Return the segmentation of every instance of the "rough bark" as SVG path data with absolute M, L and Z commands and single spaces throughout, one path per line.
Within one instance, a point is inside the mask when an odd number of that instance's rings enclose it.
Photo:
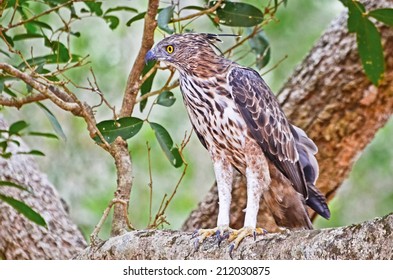
M 0 259 L 69 259 L 78 252 L 86 247 L 86 243 L 81 233 L 76 226 L 71 220 L 64 206 L 65 205 L 52 185 L 48 180 L 46 175 L 41 172 L 31 156 L 23 155 L 13 155 L 10 159 L 6 160 L 0 157 L 0 180 L 13 182 L 31 189 L 31 193 L 14 188 L 8 187 L 1 187 L 0 192 L 5 195 L 15 198 L 24 202 L 41 214 L 46 221 L 48 227 L 44 228 L 28 220 L 13 208 L 1 201 L 0 202 Z M 30 151 L 20 138 L 21 146 L 10 146 L 10 151 L 15 154 L 18 151 Z M 0 115 L 0 129 L 5 129 L 6 126 Z
M 363 72 L 357 50 L 355 34 L 349 34 L 346 26 L 347 12 L 344 13 L 332 23 L 291 77 L 280 92 L 278 98 L 291 122 L 304 129 L 315 142 L 320 150 L 317 156 L 320 167 L 320 175 L 317 185 L 329 200 L 333 198 L 334 194 L 348 174 L 357 156 L 374 137 L 379 128 L 385 124 L 393 112 L 393 29 L 386 26 L 380 26 L 386 61 L 386 71 L 384 81 L 378 88 L 372 85 Z M 182 230 L 192 230 L 196 228 L 210 228 L 215 226 L 217 217 L 217 206 L 218 200 L 217 189 L 215 184 L 205 198 L 191 214 L 183 226 Z M 238 228 L 242 226 L 244 217 L 242 210 L 246 205 L 246 190 L 244 178 L 238 176 L 234 184 L 233 197 L 231 208 L 231 227 Z M 276 231 L 277 227 L 262 199 L 257 223 L 271 232 Z M 393 7 L 393 3 L 389 1 L 366 1 L 367 9 L 373 9 L 377 7 Z M 273 177 L 272 188 L 276 184 L 281 184 L 281 178 L 276 173 Z
M 393 214 L 385 217 L 365 222 L 361 224 L 332 229 L 285 232 L 278 234 L 269 234 L 259 237 L 255 241 L 251 238 L 246 238 L 233 253 L 234 259 L 338 259 L 393 259 Z M 228 243 L 224 240 L 218 248 L 214 237 L 211 237 L 196 250 L 191 241 L 191 233 L 176 231 L 142 230 L 138 230 L 116 237 L 104 242 L 98 247 L 93 248 L 89 247 L 76 257 L 76 259 L 184 259 L 230 259 L 228 252 Z

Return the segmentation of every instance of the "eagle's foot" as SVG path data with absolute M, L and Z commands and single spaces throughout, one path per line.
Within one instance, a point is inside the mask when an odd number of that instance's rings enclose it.
M 243 239 L 248 236 L 253 236 L 254 240 L 256 240 L 256 236 L 259 235 L 263 235 L 267 233 L 266 229 L 260 228 L 248 227 L 244 227 L 238 230 L 233 230 L 231 234 L 230 234 L 228 238 L 228 242 L 232 242 L 229 248 L 229 254 L 232 259 L 232 254 L 233 250 L 237 249 L 237 248 Z
M 223 240 L 228 238 L 233 230 L 228 226 L 220 226 L 210 229 L 203 229 L 195 230 L 192 236 L 192 238 L 198 237 L 195 241 L 194 243 L 195 249 L 198 249 L 199 245 L 203 243 L 205 239 L 209 238 L 207 237 L 215 236 L 218 242 L 218 246 L 220 246 L 220 244 Z

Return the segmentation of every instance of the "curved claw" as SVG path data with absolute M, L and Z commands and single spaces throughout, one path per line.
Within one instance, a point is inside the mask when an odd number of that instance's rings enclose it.
M 229 255 L 231 259 L 233 259 L 233 255 L 232 254 L 235 247 L 235 245 L 236 244 L 232 243 L 231 244 L 229 247 Z
M 199 229 L 196 229 L 193 233 L 191 237 L 191 239 L 196 238 L 199 234 Z
M 200 244 L 199 239 L 195 239 L 194 244 L 194 248 L 196 252 L 199 248 Z

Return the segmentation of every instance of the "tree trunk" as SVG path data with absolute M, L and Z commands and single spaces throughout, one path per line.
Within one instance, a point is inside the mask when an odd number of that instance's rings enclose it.
M 386 71 L 384 81 L 378 88 L 372 85 L 363 72 L 357 50 L 355 34 L 348 34 L 346 25 L 347 15 L 346 10 L 340 17 L 333 22 L 279 93 L 278 97 L 288 118 L 296 125 L 304 129 L 317 145 L 319 149 L 317 156 L 320 167 L 320 175 L 316 185 L 330 201 L 342 182 L 347 176 L 357 156 L 374 137 L 379 128 L 385 124 L 393 113 L 393 29 L 386 26 L 380 26 L 382 36 L 386 62 Z M 191 214 L 182 227 L 183 230 L 193 230 L 197 228 L 208 228 L 215 227 L 218 213 L 218 200 L 217 189 L 215 184 L 205 198 Z M 238 175 L 234 183 L 231 210 L 231 227 L 238 228 L 243 225 L 244 214 L 241 210 L 246 207 L 246 192 L 245 179 Z M 277 231 L 277 226 L 262 199 L 258 219 L 258 224 L 271 232 Z M 366 5 L 368 9 L 374 9 L 378 7 L 393 7 L 392 1 L 367 1 Z M 280 174 L 273 174 L 272 188 L 281 183 Z
M 0 180 L 5 181 L 11 181 L 15 183 L 26 187 L 30 189 L 31 193 L 10 187 L 1 187 L 0 192 L 3 194 L 24 202 L 42 215 L 47 224 L 47 228 L 41 227 L 27 219 L 19 213 L 12 207 L 0 200 L 0 259 L 69 259 L 78 252 L 86 247 L 86 243 L 81 233 L 76 226 L 71 220 L 65 209 L 65 205 L 52 185 L 48 180 L 45 174 L 39 171 L 37 166 L 31 156 L 25 155 L 13 155 L 11 158 L 6 160 L 0 157 Z M 10 146 L 10 151 L 14 154 L 18 151 L 27 151 L 29 150 L 20 138 L 17 140 L 21 142 L 20 148 L 15 145 Z M 5 129 L 7 126 L 0 116 L 0 129 Z
M 233 259 L 340 259 L 393 259 L 393 214 L 385 217 L 355 225 L 332 229 L 286 232 L 279 234 L 269 234 L 259 237 L 255 241 L 251 238 L 246 238 L 233 253 Z M 76 257 L 76 259 L 170 259 L 229 259 L 228 246 L 229 244 L 224 240 L 218 248 L 214 237 L 208 238 L 196 251 L 191 240 L 191 233 L 176 231 L 138 230 L 110 239 L 94 248 L 89 247 Z

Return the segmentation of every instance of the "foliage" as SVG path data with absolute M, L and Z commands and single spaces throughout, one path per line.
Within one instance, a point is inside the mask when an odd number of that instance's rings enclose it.
M 349 32 L 356 33 L 359 54 L 366 74 L 373 84 L 378 85 L 383 80 L 383 76 L 385 69 L 385 65 L 381 37 L 377 28 L 373 22 L 368 18 L 372 17 L 388 25 L 393 26 L 393 9 L 378 9 L 367 12 L 363 4 L 357 1 L 349 0 L 340 0 L 348 9 L 348 23 L 347 23 Z
M 120 1 L 108 1 L 44 0 L 38 1 L 18 0 L 6 0 L 0 5 L 0 35 L 1 39 L 0 52 L 1 59 L 0 68 L 0 104 L 6 107 L 14 107 L 19 108 L 31 103 L 37 104 L 49 119 L 55 133 L 37 132 L 22 133 L 27 127 L 27 121 L 14 122 L 8 130 L 2 130 L 0 140 L 1 156 L 6 158 L 13 155 L 7 149 L 10 143 L 19 145 L 18 137 L 30 135 L 34 136 L 67 139 L 61 124 L 46 102 L 83 119 L 93 142 L 114 156 L 117 147 L 114 143 L 119 137 L 128 143 L 133 152 L 132 140 L 145 143 L 145 134 L 140 132 L 149 127 L 170 164 L 176 168 L 184 167 L 180 180 L 176 183 L 175 191 L 183 178 L 187 163 L 182 153 L 187 141 L 175 144 L 169 130 L 162 124 L 152 121 L 152 111 L 161 106 L 168 107 L 175 105 L 176 99 L 171 91 L 178 86 L 173 69 L 152 63 L 143 65 L 143 57 L 153 40 L 152 35 L 144 34 L 142 45 L 133 67 L 125 90 L 121 110 L 117 111 L 112 103 L 108 101 L 108 96 L 101 91 L 94 67 L 86 72 L 86 66 L 94 63 L 89 62 L 89 53 L 79 53 L 74 46 L 86 34 L 78 26 L 90 19 L 103 21 L 114 33 L 121 25 L 131 27 L 145 20 L 145 24 L 149 24 L 149 16 L 152 15 L 158 26 L 158 31 L 168 34 L 197 31 L 200 24 L 206 24 L 219 33 L 234 33 L 242 37 L 232 37 L 227 49 L 222 51 L 223 55 L 235 60 L 247 58 L 253 61 L 251 66 L 261 69 L 267 65 L 272 54 L 269 41 L 263 29 L 268 23 L 276 19 L 276 12 L 285 7 L 287 1 L 269 1 L 252 4 L 232 1 L 208 1 L 204 4 L 181 6 L 181 1 L 162 4 L 156 11 L 151 5 L 141 11 L 136 4 Z M 374 84 L 378 84 L 382 77 L 384 65 L 379 33 L 369 17 L 391 25 L 391 9 L 368 11 L 357 1 L 342 1 L 349 10 L 348 29 L 356 33 L 359 50 L 366 74 Z M 113 118 L 100 120 L 95 113 L 97 109 L 106 110 Z M 161 206 L 157 215 L 162 222 L 152 221 L 148 226 L 161 224 L 167 220 Z M 100 99 L 99 105 L 94 105 L 85 101 L 86 97 L 92 95 Z M 167 75 L 162 87 L 157 87 L 157 76 Z M 144 117 L 135 117 L 134 106 L 139 103 L 140 112 Z M 32 150 L 21 153 L 35 155 L 44 155 L 40 151 Z M 86 78 L 88 85 L 75 78 L 75 73 Z M 163 204 L 167 205 L 173 198 L 164 196 Z M 35 222 L 43 224 L 36 217 Z M 120 171 L 122 166 L 115 166 Z M 9 203 L 16 207 L 16 203 Z

